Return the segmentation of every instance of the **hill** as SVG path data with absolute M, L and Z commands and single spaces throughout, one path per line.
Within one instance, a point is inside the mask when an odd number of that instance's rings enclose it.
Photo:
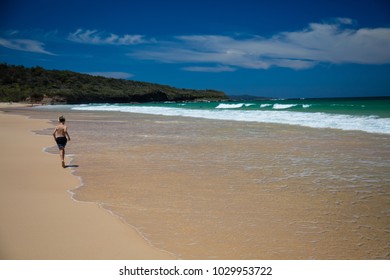
M 16 66 L 5 64 L 0 64 L 0 101 L 7 102 L 15 102 L 24 101 L 54 104 L 61 103 L 75 104 L 86 103 L 120 103 L 143 102 L 176 101 L 217 100 L 225 100 L 229 98 L 221 91 L 209 90 L 180 89 L 171 86 L 135 81 L 102 77 L 61 70 L 47 70 L 41 67 L 27 68 L 23 66 Z

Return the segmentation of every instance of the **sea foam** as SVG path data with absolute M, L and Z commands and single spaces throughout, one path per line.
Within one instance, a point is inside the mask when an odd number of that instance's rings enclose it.
M 357 130 L 372 133 L 390 134 L 390 118 L 381 118 L 374 116 L 357 116 L 340 114 L 317 113 L 284 111 L 242 110 L 199 110 L 191 109 L 153 106 L 137 106 L 131 105 L 127 106 L 111 105 L 92 105 L 90 106 L 76 106 L 71 109 L 76 110 L 101 111 L 113 111 L 159 115 L 189 117 L 222 120 L 240 121 L 247 122 L 257 122 L 296 125 L 317 128 L 329 128 L 345 130 Z M 226 105 L 245 106 L 241 103 L 239 104 L 224 104 Z

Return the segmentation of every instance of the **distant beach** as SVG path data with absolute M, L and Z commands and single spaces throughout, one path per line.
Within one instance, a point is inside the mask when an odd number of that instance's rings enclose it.
M 46 106 L 34 108 L 11 109 L 15 113 L 54 122 L 59 113 L 66 116 L 72 139 L 66 151 L 72 156 L 72 173 L 82 179 L 82 185 L 76 188 L 72 184 L 63 187 L 70 190 L 69 200 L 91 202 L 113 214 L 110 219 L 124 222 L 130 230 L 135 231 L 154 248 L 167 252 L 178 259 L 390 259 L 390 192 L 389 188 L 390 146 L 390 135 L 385 133 L 370 133 L 366 131 L 302 126 L 288 124 L 162 114 L 159 105 L 150 106 L 146 109 L 116 110 L 95 110 L 88 105 L 80 106 Z M 49 126 L 39 125 L 37 133 L 47 137 L 47 146 L 51 146 L 51 129 L 41 129 Z M 56 155 L 49 165 L 56 169 L 59 164 L 56 146 L 45 150 Z M 246 108 L 239 103 L 225 103 L 234 110 Z M 280 107 L 273 110 L 288 109 L 285 102 L 278 101 Z M 224 111 L 225 115 L 237 115 L 237 111 Z M 160 110 L 160 114 L 153 114 L 153 106 Z M 70 175 L 67 169 L 57 171 Z M 105 104 L 111 108 L 119 105 Z M 299 110 L 309 109 L 299 105 Z M 364 116 L 359 116 L 360 120 L 366 120 Z

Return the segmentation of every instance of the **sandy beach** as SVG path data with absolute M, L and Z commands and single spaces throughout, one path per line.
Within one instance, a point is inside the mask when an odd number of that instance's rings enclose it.
M 44 152 L 45 147 L 54 146 L 52 137 L 37 135 L 31 131 L 52 127 L 47 121 L 28 119 L 24 116 L 13 115 L 0 112 L 0 125 L 1 129 L 0 146 L 1 153 L 0 164 L 0 176 L 1 180 L 0 193 L 0 259 L 120 259 L 172 259 L 172 255 L 161 251 L 153 247 L 133 229 L 107 211 L 98 207 L 95 203 L 87 203 L 77 202 L 72 199 L 68 191 L 78 186 L 80 182 L 78 178 L 71 174 L 71 168 L 63 169 L 60 165 L 59 156 Z M 0 111 L 14 108 L 19 105 L 0 104 Z
M 0 237 L 2 258 L 139 259 L 163 259 L 172 257 L 185 260 L 198 259 L 212 260 L 231 259 L 245 260 L 260 259 L 347 259 L 389 259 L 389 207 L 388 170 L 389 162 L 388 135 L 329 129 L 315 129 L 289 125 L 226 121 L 115 112 L 74 111 L 71 106 L 43 106 L 34 108 L 4 109 L 30 118 L 1 113 L 2 182 L 1 189 L 1 223 Z M 67 147 L 68 164 L 79 167 L 63 169 L 51 135 L 58 115 L 65 115 L 72 139 Z M 79 181 L 74 175 L 81 177 L 83 185 L 77 188 Z

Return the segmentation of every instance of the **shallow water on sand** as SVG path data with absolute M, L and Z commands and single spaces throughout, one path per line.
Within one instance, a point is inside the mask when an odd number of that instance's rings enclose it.
M 134 227 L 155 246 L 170 252 L 183 259 L 390 259 L 390 137 L 385 135 L 324 129 L 314 129 L 291 126 L 132 114 L 112 112 L 65 112 L 72 139 L 66 151 L 76 155 L 72 164 L 77 164 L 76 174 L 82 177 L 84 185 L 73 192 L 77 200 L 95 201 L 122 218 L 130 225 Z M 55 118 L 57 113 L 40 111 L 39 115 L 46 114 Z

